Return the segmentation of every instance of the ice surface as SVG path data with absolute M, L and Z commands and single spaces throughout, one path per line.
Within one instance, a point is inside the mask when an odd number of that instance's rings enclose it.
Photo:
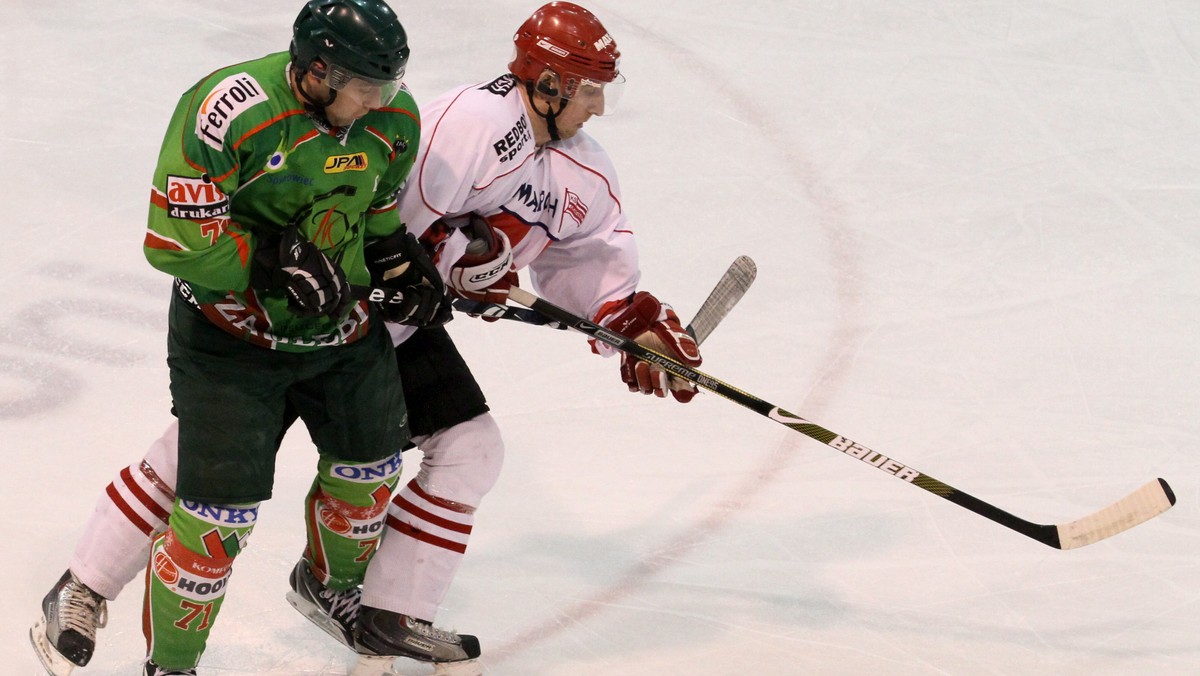
M 451 328 L 488 394 L 509 446 L 505 474 L 480 511 L 470 551 L 438 622 L 481 635 L 489 674 L 498 676 L 1171 674 L 1200 673 L 1200 227 L 1200 6 L 1183 0 L 1064 3 L 953 0 L 733 2 L 589 2 L 619 42 L 629 82 L 618 113 L 587 125 L 613 154 L 643 257 L 645 286 L 690 316 L 731 259 L 746 253 L 759 263 L 756 286 L 706 345 L 704 370 L 1018 515 L 1045 524 L 1088 515 L 1158 475 L 1173 483 L 1180 504 L 1165 515 L 1105 542 L 1065 553 L 1047 548 L 711 395 L 685 406 L 626 394 L 612 362 L 590 356 L 582 340 L 562 332 L 459 318 Z M 39 673 L 25 634 L 43 594 L 64 569 L 81 525 L 113 473 L 140 455 L 169 420 L 164 341 L 169 280 L 146 265 L 140 250 L 151 172 L 175 98 L 210 69 L 285 48 L 299 1 L 20 3 L 4 2 L 0 150 L 4 245 L 0 250 L 0 424 L 5 452 L 4 672 Z M 303 433 L 286 440 L 276 493 L 238 566 L 202 674 L 345 674 L 353 660 L 284 602 L 287 574 L 303 546 L 300 503 L 316 459 Z M 538 3 L 445 1 L 396 3 L 414 48 L 408 81 L 419 99 L 503 71 L 513 30 Z M 144 651 L 137 584 L 112 604 L 96 660 L 80 675 L 133 674 Z

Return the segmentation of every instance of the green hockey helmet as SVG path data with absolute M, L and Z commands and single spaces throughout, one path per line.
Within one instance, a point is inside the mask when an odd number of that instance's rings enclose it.
M 393 95 L 401 82 L 410 53 L 405 30 L 393 10 L 383 0 L 309 0 L 294 23 L 291 55 L 294 67 L 303 72 L 307 71 L 326 81 L 333 90 L 341 90 L 355 77 L 371 85 L 385 87 L 385 102 L 389 100 L 388 91 Z

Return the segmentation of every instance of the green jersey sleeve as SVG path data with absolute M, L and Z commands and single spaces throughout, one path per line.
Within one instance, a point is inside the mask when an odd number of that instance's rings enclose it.
M 238 73 L 221 78 L 219 72 L 199 83 L 181 98 L 170 121 L 154 176 L 147 234 L 144 247 L 148 261 L 159 270 L 205 288 L 240 290 L 248 287 L 250 263 L 256 237 L 230 218 L 231 195 L 235 195 L 242 181 L 242 167 L 230 132 L 241 129 L 236 123 L 239 115 L 269 100 L 261 85 L 249 73 Z

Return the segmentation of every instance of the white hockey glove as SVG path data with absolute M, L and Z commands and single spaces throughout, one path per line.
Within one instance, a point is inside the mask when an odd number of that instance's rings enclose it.
M 641 291 L 634 295 L 629 304 L 613 312 L 599 322 L 606 327 L 634 340 L 645 347 L 670 357 L 690 367 L 699 367 L 702 361 L 698 346 L 682 326 L 678 317 L 672 308 L 647 292 Z M 670 375 L 661 368 L 621 353 L 621 376 L 630 391 L 665 397 L 668 390 L 679 403 L 688 403 L 698 391 L 693 383 Z
M 506 305 L 510 288 L 518 285 L 518 274 L 513 268 L 513 255 L 509 240 L 503 232 L 488 224 L 486 220 L 476 214 L 470 214 L 470 226 L 464 229 L 472 238 L 466 252 L 454 263 L 447 280 L 452 293 L 463 298 L 479 302 Z M 497 321 L 494 317 L 483 316 L 484 321 Z

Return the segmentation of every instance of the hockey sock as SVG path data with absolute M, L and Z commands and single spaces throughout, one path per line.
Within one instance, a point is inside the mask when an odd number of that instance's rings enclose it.
M 363 589 L 363 604 L 409 615 L 429 621 L 433 620 L 463 558 L 474 523 L 474 509 L 466 505 L 451 502 L 431 495 L 414 479 L 394 498 L 387 520 L 389 532 L 384 536 L 378 558 L 371 566 Z
M 368 563 L 378 546 L 391 494 L 397 485 L 401 468 L 401 455 L 398 453 L 383 460 L 367 463 L 332 462 L 321 458 L 318 465 L 318 475 L 306 499 L 306 523 L 309 543 L 308 554 L 313 572 L 324 585 L 335 590 L 349 589 L 361 583 Z
M 150 658 L 165 670 L 182 670 L 196 667 L 204 650 L 208 636 L 221 607 L 234 558 L 244 546 L 257 518 L 258 504 L 236 505 L 217 505 L 177 499 L 170 520 L 170 527 L 153 542 L 147 574 L 147 586 L 143 612 L 143 626 Z

